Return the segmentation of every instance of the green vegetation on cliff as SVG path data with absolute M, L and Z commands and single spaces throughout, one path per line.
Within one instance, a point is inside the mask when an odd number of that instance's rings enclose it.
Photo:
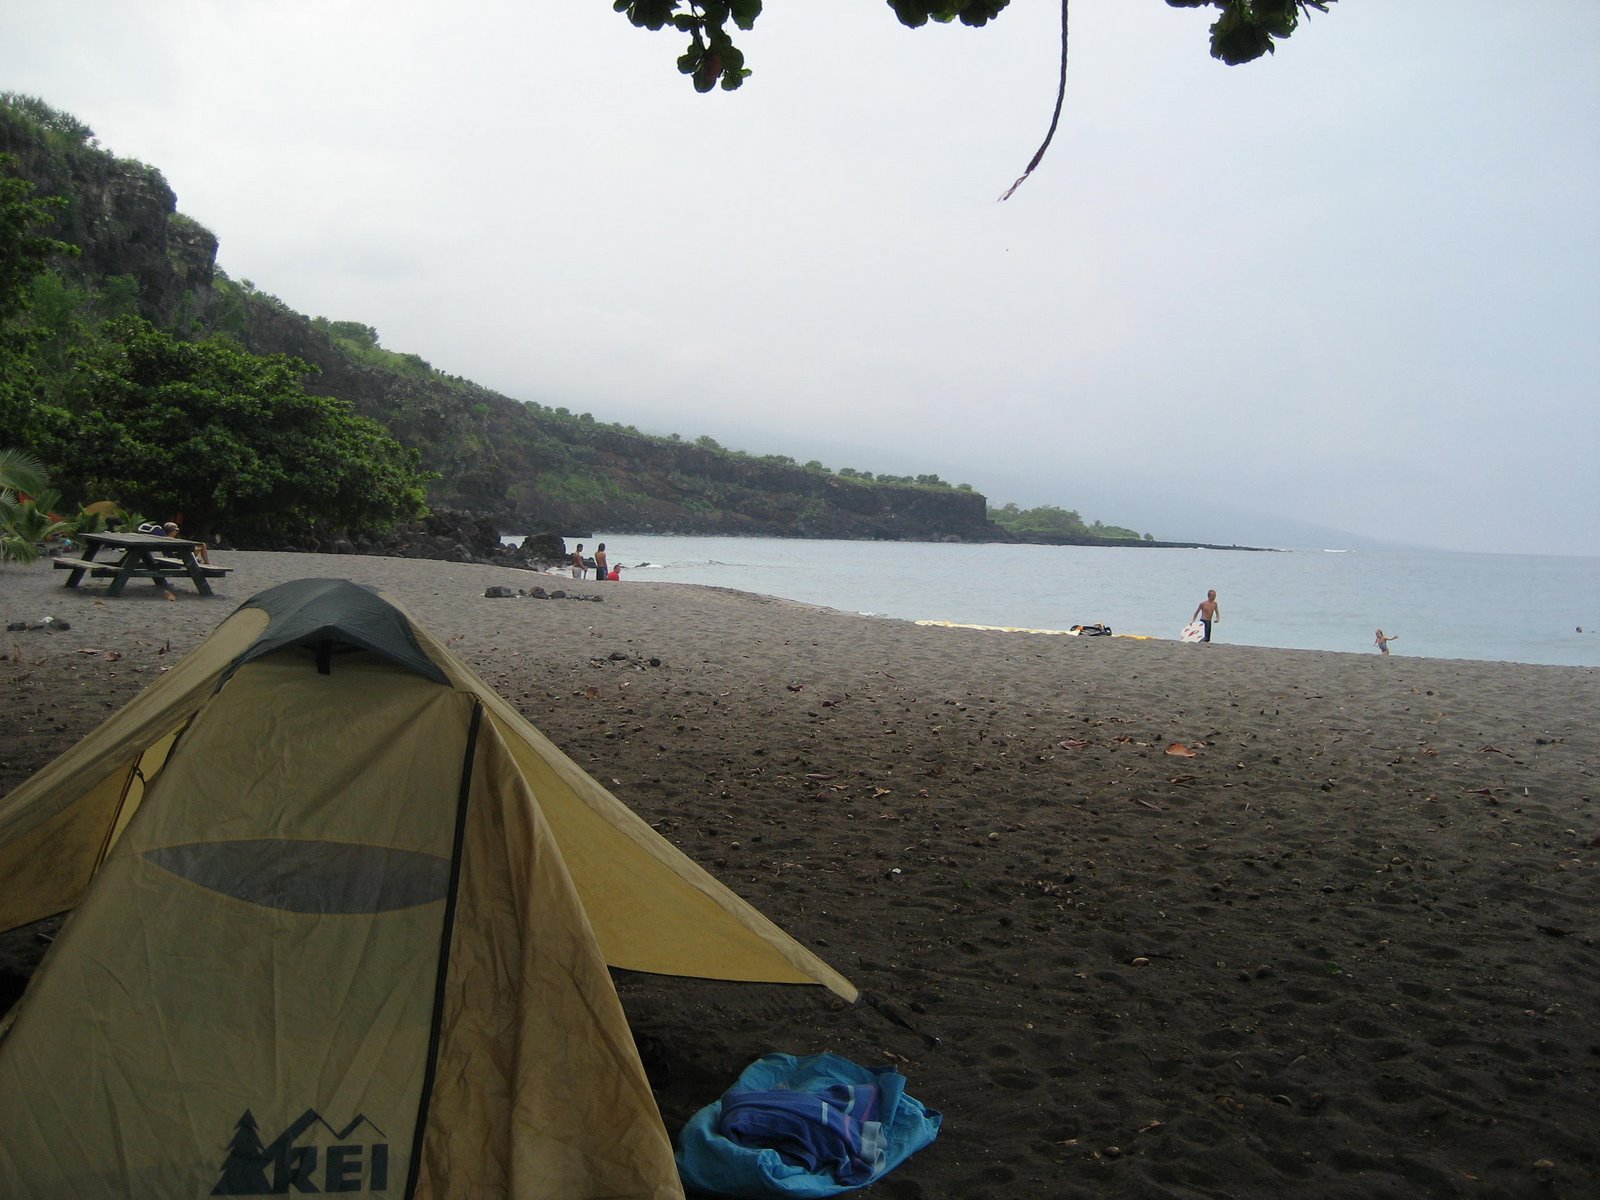
M 315 539 L 319 530 L 382 528 L 425 513 L 425 483 L 417 452 L 403 447 L 374 422 L 353 414 L 347 402 L 308 393 L 302 383 L 310 368 L 289 356 L 252 356 L 223 335 L 190 342 L 179 340 L 134 316 L 107 322 L 74 346 L 73 364 L 52 402 L 34 405 L 28 439 L 45 461 L 55 464 L 52 481 L 67 493 L 87 499 L 111 498 L 151 513 L 180 516 L 186 530 L 204 538 L 220 529 L 242 545 Z
M 988 515 L 993 522 L 1008 533 L 1025 537 L 1063 540 L 1141 540 L 1141 534 L 1129 528 L 1104 525 L 1099 520 L 1086 524 L 1077 512 L 1052 506 L 1021 509 L 1014 503 L 1009 503 L 1000 508 L 989 508 Z M 1153 540 L 1149 533 L 1142 535 L 1144 542 Z
M 218 530 L 245 544 L 314 537 L 317 528 L 378 529 L 424 514 L 426 478 L 415 450 L 406 450 L 375 423 L 355 415 L 348 402 L 309 393 L 302 384 L 311 367 L 282 355 L 252 355 L 227 334 L 183 339 L 137 315 L 143 289 L 131 275 L 98 276 L 80 269 L 81 249 L 48 235 L 55 230 L 93 230 L 82 193 L 40 198 L 13 153 L 0 152 L 0 422 L 8 449 L 32 455 L 47 471 L 51 485 L 79 504 L 108 497 L 131 509 L 182 518 L 188 530 L 206 538 Z M 73 169 L 105 165 L 86 128 L 59 115 L 42 123 L 36 100 L 17 114 L 0 106 L 8 137 L 1 151 L 19 142 L 39 160 Z M 142 168 L 135 173 L 145 182 L 160 177 Z
M 0 331 L 0 411 L 8 443 L 38 454 L 79 501 L 115 497 L 160 514 L 172 509 L 238 539 L 269 542 L 410 519 L 424 503 L 474 512 L 516 532 L 624 531 L 898 539 L 995 540 L 1010 531 L 991 522 L 983 495 L 930 474 L 891 475 L 726 449 L 710 438 L 659 437 L 562 408 L 513 400 L 382 345 L 377 329 L 359 321 L 304 316 L 279 299 L 216 268 L 216 237 L 176 211 L 176 199 L 157 170 L 104 152 L 87 126 L 34 98 L 0 95 L 0 153 L 15 156 L 4 171 L 15 224 L 32 238 L 32 257 L 0 240 L 0 269 L 28 272 L 16 311 Z M 304 422 L 307 438 L 288 438 L 284 421 Z M 308 469 L 286 471 L 279 446 Z M 1091 526 L 1089 535 L 1122 535 Z

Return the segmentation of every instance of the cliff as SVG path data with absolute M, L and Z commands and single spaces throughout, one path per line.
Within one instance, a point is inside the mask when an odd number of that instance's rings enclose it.
M 254 353 L 289 353 L 319 367 L 307 390 L 350 399 L 359 412 L 383 423 L 400 442 L 421 448 L 425 466 L 441 474 L 432 496 L 441 505 L 487 514 L 515 532 L 612 530 L 617 532 L 714 534 L 910 540 L 992 540 L 997 532 L 988 521 L 986 499 L 972 490 L 868 483 L 806 469 L 781 458 L 760 458 L 660 438 L 519 402 L 475 384 L 430 373 L 402 373 L 356 362 L 318 326 L 267 297 L 247 296 L 240 336 Z
M 404 444 L 419 448 L 424 467 L 439 474 L 429 493 L 434 506 L 477 513 L 517 532 L 613 530 L 619 532 L 700 533 L 910 540 L 993 540 L 999 532 L 987 520 L 985 497 L 963 488 L 878 483 L 804 468 L 781 456 L 761 458 L 644 434 L 514 400 L 467 381 L 440 375 L 412 356 L 380 352 L 384 362 L 365 361 L 327 327 L 216 270 L 217 237 L 177 211 L 175 194 L 155 167 L 116 158 L 96 146 L 87 127 L 40 104 L 25 112 L 0 102 L 0 153 L 12 153 L 40 193 L 68 200 L 51 235 L 82 248 L 82 256 L 59 264 L 64 276 L 95 288 L 120 275 L 136 282 L 139 312 L 154 324 L 188 336 L 227 332 L 256 354 L 291 354 L 316 368 L 306 390 L 347 400 Z
M 63 273 L 78 281 L 96 284 L 119 276 L 137 282 L 140 308 L 148 320 L 165 328 L 191 327 L 198 313 L 212 303 L 217 239 L 207 230 L 177 212 L 175 195 L 158 170 L 139 162 L 117 158 L 60 132 L 46 129 L 0 103 L 0 152 L 17 156 L 20 176 L 31 181 L 42 195 L 63 197 L 67 202 L 51 235 L 81 248 L 82 255 L 61 264 Z

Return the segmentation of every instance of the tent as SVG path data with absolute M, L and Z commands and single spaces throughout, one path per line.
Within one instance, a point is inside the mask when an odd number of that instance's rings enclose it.
M 403 1197 L 657 1198 L 682 1196 L 671 1149 L 605 964 L 666 975 L 822 985 L 854 1001 L 852 985 L 669 844 L 567 757 L 388 598 L 343 580 L 300 580 L 259 593 L 138 698 L 0 802 L 0 931 L 74 909 L 0 1039 L 0 1177 L 12 1197 L 251 1196 L 320 1192 Z

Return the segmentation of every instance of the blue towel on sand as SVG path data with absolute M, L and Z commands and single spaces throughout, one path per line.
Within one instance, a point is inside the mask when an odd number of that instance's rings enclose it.
M 867 1069 L 831 1053 L 805 1057 L 771 1053 L 749 1066 L 721 1099 L 696 1113 L 682 1131 L 677 1158 L 680 1175 L 688 1190 L 749 1200 L 794 1197 L 828 1197 L 869 1185 L 935 1138 L 943 1117 L 904 1093 L 906 1078 L 891 1068 Z

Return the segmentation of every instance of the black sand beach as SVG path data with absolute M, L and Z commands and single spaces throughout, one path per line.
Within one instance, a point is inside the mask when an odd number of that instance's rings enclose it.
M 715 589 L 631 582 L 608 585 L 417 560 L 237 552 L 217 597 L 64 590 L 47 566 L 0 565 L 0 618 L 67 620 L 71 629 L 7 632 L 0 648 L 8 717 L 0 726 L 0 795 L 9 791 L 119 708 L 253 592 L 292 578 L 335 575 L 381 586 L 654 827 L 836 966 L 871 997 L 852 1009 L 816 990 L 617 976 L 671 1133 L 762 1053 L 833 1051 L 866 1065 L 898 1065 L 915 1097 L 946 1114 L 941 1138 L 867 1193 L 896 1200 L 1040 1197 L 1587 1197 L 1600 1194 L 1600 676 L 1592 670 L 924 628 Z M 8 1004 L 43 949 L 34 929 L 0 941 L 0 1007 Z M 483 596 L 493 583 L 601 595 L 601 602 Z

